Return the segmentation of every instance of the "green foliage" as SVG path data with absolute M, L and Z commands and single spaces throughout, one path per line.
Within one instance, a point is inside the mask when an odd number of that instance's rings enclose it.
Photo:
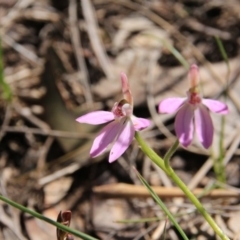
M 153 163 L 154 163 L 166 173 L 177 185 L 191 201 L 195 206 L 197 209 L 209 224 L 218 236 L 223 240 L 229 240 L 229 239 L 225 233 L 221 230 L 214 220 L 206 210 L 197 198 L 178 176 L 171 167 L 168 163 L 166 165 L 166 159 L 165 161 L 159 156 L 147 145 L 138 132 L 135 132 L 135 138 L 144 154 L 150 158 Z M 172 151 L 174 150 L 176 145 L 174 144 L 173 146 L 165 158 L 169 158 L 167 157 L 172 155 Z
M 214 170 L 216 177 L 219 182 L 226 183 L 226 176 L 224 162 L 225 151 L 224 144 L 224 134 L 225 130 L 226 118 L 227 117 L 223 116 L 221 118 L 221 127 L 219 143 L 219 154 L 218 158 L 214 161 Z M 227 99 L 228 85 L 228 81 L 230 73 L 230 69 L 229 60 L 226 52 L 222 42 L 219 38 L 219 37 L 216 36 L 215 39 L 219 48 L 221 55 L 225 62 L 227 67 L 226 86 L 224 86 L 224 92 L 225 103 Z
M 25 212 L 31 215 L 32 216 L 42 220 L 48 223 L 65 232 L 67 232 L 73 234 L 73 235 L 85 240 L 99 240 L 86 234 L 75 230 L 64 225 L 60 223 L 46 217 L 34 211 L 30 210 L 30 209 L 19 204 L 1 195 L 0 196 L 0 200 L 18 209 L 23 212 Z
M 0 87 L 2 92 L 2 96 L 4 100 L 10 101 L 12 97 L 12 93 L 10 88 L 8 84 L 6 83 L 4 79 L 3 62 L 3 58 L 2 43 L 0 38 Z
M 177 222 L 173 215 L 171 213 L 167 208 L 165 205 L 153 190 L 147 182 L 141 175 L 140 173 L 136 171 L 136 173 L 138 177 L 142 183 L 147 189 L 151 195 L 152 197 L 161 208 L 173 224 L 179 232 L 183 238 L 184 240 L 188 240 L 188 238 L 180 226 Z
M 183 65 L 185 69 L 189 69 L 189 65 L 187 61 L 177 49 L 168 42 L 163 40 L 162 42 L 168 49 L 172 54 L 182 65 L 182 67 Z

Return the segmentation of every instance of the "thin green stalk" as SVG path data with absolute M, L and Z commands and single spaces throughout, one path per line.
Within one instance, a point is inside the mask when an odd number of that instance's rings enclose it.
M 229 240 L 229 238 L 225 235 L 205 209 L 196 197 L 187 187 L 182 181 L 175 173 L 171 167 L 169 165 L 169 169 L 165 168 L 164 160 L 160 157 L 147 145 L 138 132 L 135 132 L 135 137 L 139 144 L 143 152 L 157 165 L 172 179 L 191 201 L 195 206 L 199 212 L 205 219 L 209 224 L 218 236 L 223 240 Z
M 86 234 L 75 230 L 55 221 L 44 216 L 23 206 L 1 195 L 0 196 L 0 200 L 1 200 L 10 205 L 16 208 L 33 216 L 34 217 L 38 218 L 64 231 L 72 234 L 76 236 L 85 240 L 99 240 Z
M 156 36 L 152 34 L 146 34 L 144 35 L 149 36 L 149 37 L 154 38 L 160 41 L 172 54 L 183 66 L 184 67 L 186 68 L 184 69 L 189 69 L 189 64 L 182 54 L 171 44 L 170 43 L 170 42 Z
M 229 72 L 230 70 L 230 68 L 228 56 L 222 43 L 222 42 L 218 36 L 215 36 L 215 39 L 219 48 L 221 54 L 227 66 L 228 70 Z
M 128 224 L 137 223 L 143 223 L 154 222 L 161 221 L 165 219 L 165 217 L 151 217 L 153 218 L 149 218 L 133 219 L 127 219 L 117 220 L 116 223 Z M 183 212 L 175 214 L 173 214 L 174 219 L 175 218 L 178 218 L 184 216 L 189 215 L 193 213 L 195 213 L 195 209 L 190 209 L 190 211 Z
M 179 62 L 187 69 L 189 69 L 189 63 L 187 61 L 178 50 L 167 41 L 163 40 L 160 41 L 168 48 L 168 49 Z
M 165 222 L 163 234 L 161 239 L 164 240 L 166 239 L 167 233 L 167 227 L 168 219 L 166 219 Z
M 176 151 L 179 145 L 179 143 L 178 138 L 169 150 L 168 150 L 164 157 L 164 161 L 166 169 L 169 171 L 170 169 L 171 168 L 169 163 L 170 159 L 172 156 Z
M 225 151 L 224 146 L 224 140 L 225 126 L 226 120 L 225 116 L 222 116 L 221 119 L 221 128 L 219 144 L 219 154 L 218 165 L 217 180 L 223 183 L 226 183 L 226 178 L 224 162 Z
M 141 137 L 139 133 L 137 132 L 135 132 L 135 138 L 140 146 L 143 152 L 158 166 L 165 172 L 167 172 L 167 170 L 164 163 L 164 160 L 157 155 L 156 152 L 151 149 L 145 142 Z
M 8 101 L 10 101 L 12 97 L 12 93 L 9 85 L 5 82 L 4 77 L 3 57 L 2 46 L 1 37 L 0 39 L 0 87 L 2 88 L 3 94 L 3 98 L 7 100 Z
M 176 221 L 174 217 L 162 201 L 153 190 L 147 182 L 141 175 L 137 170 L 135 170 L 138 177 L 142 183 L 147 189 L 151 195 L 152 197 L 161 208 L 173 224 L 179 232 L 183 238 L 185 240 L 189 240 L 188 238 L 184 232 L 181 228 L 177 221 Z
M 227 182 L 226 181 L 226 178 L 224 162 L 224 156 L 225 152 L 224 143 L 224 136 L 225 130 L 226 120 L 225 116 L 222 116 L 221 119 L 221 128 L 219 144 L 219 157 L 214 162 L 214 169 L 216 176 L 217 180 L 223 183 Z M 227 100 L 228 85 L 230 73 L 230 66 L 228 56 L 226 51 L 222 42 L 218 36 L 215 36 L 215 39 L 219 48 L 221 54 L 226 64 L 227 69 L 226 82 L 226 87 L 224 87 L 224 92 L 223 92 L 225 103 Z
M 166 218 L 155 217 L 151 217 L 153 218 L 149 218 L 133 219 L 129 219 L 117 220 L 116 223 L 126 224 L 141 223 L 157 222 L 158 221 L 164 220 Z

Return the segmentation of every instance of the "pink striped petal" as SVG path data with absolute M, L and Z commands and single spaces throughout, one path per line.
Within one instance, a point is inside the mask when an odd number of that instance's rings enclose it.
M 111 142 L 115 139 L 117 135 L 122 128 L 122 123 L 115 121 L 113 121 L 103 128 L 94 141 L 92 147 L 90 151 L 90 156 L 92 157 L 96 157 L 103 153 Z
M 135 131 L 133 125 L 132 121 L 128 120 L 122 127 L 121 131 L 120 131 L 114 144 L 110 152 L 109 158 L 109 162 L 111 163 L 119 158 L 126 150 L 129 146 L 133 140 Z
M 131 117 L 133 118 L 131 118 L 133 122 L 134 128 L 137 132 L 138 131 L 142 130 L 148 127 L 151 123 L 151 121 L 147 119 L 143 118 L 139 118 L 134 116 Z
M 96 125 L 101 124 L 114 120 L 114 116 L 112 112 L 106 111 L 95 111 L 84 115 L 76 119 L 76 121 L 81 122 L 79 123 L 84 123 Z
M 159 113 L 173 113 L 177 111 L 183 104 L 186 100 L 186 98 L 169 98 L 162 100 L 159 104 L 158 109 Z
M 212 143 L 213 139 L 213 134 L 214 130 L 212 120 L 209 113 L 207 109 L 204 105 L 200 105 L 200 106 L 195 112 L 195 126 L 197 135 L 199 139 L 202 144 L 206 149 L 210 147 Z
M 191 142 L 193 138 L 194 127 L 193 126 L 193 120 L 194 110 L 190 104 L 189 106 L 188 102 L 181 107 L 176 116 L 175 123 L 175 128 L 176 134 L 178 138 L 180 143 L 185 147 L 187 147 Z
M 206 106 L 207 106 L 210 111 L 221 114 L 227 114 L 228 112 L 228 106 L 224 103 L 221 102 L 221 101 L 209 99 L 202 99 L 202 103 Z

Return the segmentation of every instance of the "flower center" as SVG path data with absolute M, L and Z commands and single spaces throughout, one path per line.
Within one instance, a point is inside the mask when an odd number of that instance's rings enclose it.
M 189 100 L 188 100 L 191 105 L 197 105 L 201 103 L 201 98 L 197 92 L 189 92 Z
M 115 119 L 118 119 L 126 116 L 128 117 L 132 115 L 132 107 L 125 99 L 123 100 L 119 101 L 121 102 L 116 102 L 113 107 L 112 110 L 113 115 L 114 113 Z

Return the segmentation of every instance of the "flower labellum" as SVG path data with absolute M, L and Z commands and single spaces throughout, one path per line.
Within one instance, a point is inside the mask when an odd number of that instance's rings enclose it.
M 133 115 L 133 100 L 131 92 L 129 87 L 128 80 L 126 74 L 122 73 L 121 74 L 122 90 L 124 98 L 120 101 L 115 103 L 111 111 L 97 111 L 91 112 L 76 119 L 79 123 L 86 123 L 96 125 L 105 123 L 109 122 L 109 124 L 104 127 L 97 136 L 94 141 L 90 153 L 91 157 L 96 157 L 105 152 L 108 147 L 110 143 L 113 143 L 110 153 L 109 158 L 110 163 L 118 159 L 126 150 L 130 145 L 134 137 L 135 131 L 139 131 L 146 128 L 150 125 L 150 121 L 146 119 L 142 118 L 138 118 Z
M 192 142 L 194 131 L 194 124 L 196 133 L 201 143 L 205 148 L 209 148 L 211 146 L 213 139 L 213 132 L 214 130 L 212 120 L 209 113 L 209 110 L 216 113 L 221 114 L 228 114 L 228 108 L 226 104 L 221 102 L 217 100 L 207 99 L 202 98 L 199 93 L 198 87 L 199 83 L 199 74 L 197 65 L 193 64 L 190 69 L 189 75 L 190 85 L 191 86 L 187 93 L 187 98 L 169 98 L 165 99 L 160 102 L 158 107 L 159 113 L 172 113 L 177 112 L 175 120 L 175 131 L 180 143 L 185 147 L 189 146 Z

